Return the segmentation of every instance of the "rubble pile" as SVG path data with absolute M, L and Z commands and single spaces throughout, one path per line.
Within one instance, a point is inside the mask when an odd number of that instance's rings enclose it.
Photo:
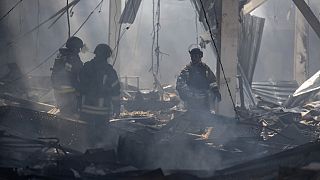
M 311 91 L 303 89 L 304 93 L 294 92 L 285 102 L 282 95 L 281 103 L 269 101 L 275 99 L 270 95 L 267 101 L 259 97 L 259 103 L 247 109 L 237 108 L 239 118 L 230 118 L 204 111 L 186 111 L 180 108 L 178 99 L 172 99 L 168 101 L 161 100 L 157 94 L 153 93 L 146 95 L 139 94 L 131 95 L 131 99 L 123 97 L 120 116 L 116 119 L 112 119 L 106 124 L 102 141 L 98 147 L 90 149 L 84 140 L 87 133 L 86 122 L 59 113 L 53 106 L 17 97 L 7 94 L 1 94 L 0 116 L 1 142 L 1 169 L 1 178 L 24 178 L 28 177 L 41 178 L 73 178 L 96 179 L 107 178 L 111 179 L 152 178 L 174 179 L 183 178 L 197 179 L 204 178 L 227 179 L 257 179 L 265 177 L 284 179 L 288 178 L 311 177 L 318 177 L 320 157 L 318 138 L 320 134 L 320 104 L 317 93 L 318 88 Z

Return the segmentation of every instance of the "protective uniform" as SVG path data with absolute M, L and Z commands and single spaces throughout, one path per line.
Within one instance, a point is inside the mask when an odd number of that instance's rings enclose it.
M 90 116 L 95 116 L 99 119 L 107 120 L 113 113 L 118 115 L 120 110 L 120 105 L 117 98 L 119 98 L 120 92 L 120 86 L 116 72 L 110 64 L 108 64 L 106 60 L 100 59 L 96 57 L 90 61 L 85 63 L 83 68 L 80 74 L 80 81 L 82 97 L 81 112 L 83 114 L 87 114 Z
M 199 54 L 199 56 L 196 60 L 192 60 L 192 62 L 185 67 L 181 72 L 177 80 L 176 84 L 176 88 L 179 94 L 181 99 L 185 102 L 188 110 L 206 110 L 206 111 L 210 110 L 210 103 L 209 101 L 210 93 L 214 95 L 213 97 L 217 98 L 219 102 L 221 100 L 221 96 L 217 86 L 215 74 L 211 70 L 205 63 L 201 62 L 202 54 L 203 56 L 201 49 L 196 48 L 189 52 L 191 56 Z
M 79 90 L 79 73 L 83 65 L 82 61 L 80 59 L 79 54 L 81 47 L 82 49 L 83 44 L 82 40 L 76 37 L 72 37 L 68 39 L 66 44 L 66 48 L 61 48 L 56 58 L 52 69 L 51 80 L 57 105 L 61 112 L 65 114 L 72 114 L 76 113 L 78 108 Z
M 82 119 L 86 121 L 89 126 L 88 131 L 89 143 L 94 144 L 100 141 L 103 135 L 103 130 L 105 130 L 106 124 L 107 120 L 113 115 L 119 115 L 120 111 L 120 85 L 116 71 L 113 68 L 107 61 L 108 57 L 110 57 L 112 52 L 109 46 L 105 44 L 99 44 L 95 49 L 94 53 L 96 54 L 95 58 L 90 61 L 85 63 L 83 68 L 80 73 L 80 87 L 82 96 L 81 111 L 80 115 Z

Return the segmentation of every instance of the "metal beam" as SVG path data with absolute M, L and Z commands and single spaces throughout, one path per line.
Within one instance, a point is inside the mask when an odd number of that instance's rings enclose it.
M 293 0 L 293 1 L 302 14 L 305 18 L 309 24 L 315 32 L 320 39 L 320 23 L 316 16 L 315 15 L 307 4 L 304 0 Z
M 242 10 L 244 15 L 249 13 L 251 12 L 260 6 L 268 0 L 251 0 L 251 1 L 244 5 L 243 10 Z

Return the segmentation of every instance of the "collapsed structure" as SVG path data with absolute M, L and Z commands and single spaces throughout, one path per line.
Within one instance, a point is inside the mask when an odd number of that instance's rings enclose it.
M 87 123 L 75 117 L 61 114 L 54 104 L 49 77 L 33 77 L 24 75 L 16 63 L 7 64 L 9 71 L 1 78 L 0 111 L 0 164 L 1 178 L 7 179 L 22 178 L 56 179 L 65 178 L 97 179 L 101 178 L 120 179 L 130 178 L 197 179 L 205 178 L 226 179 L 290 179 L 319 178 L 319 118 L 320 114 L 319 85 L 319 71 L 299 86 L 297 82 L 286 81 L 276 82 L 253 82 L 254 71 L 260 47 L 264 24 L 264 19 L 248 14 L 264 2 L 253 0 L 249 1 L 227 0 L 220 1 L 200 0 L 191 0 L 207 33 L 201 37 L 200 47 L 209 46 L 217 51 L 217 72 L 223 102 L 215 106 L 216 113 L 196 113 L 184 110 L 173 85 L 160 84 L 155 66 L 152 73 L 155 80 L 155 88 L 151 90 L 141 90 L 139 86 L 139 77 L 130 77 L 137 80 L 137 85 L 128 84 L 128 77 L 123 77 L 121 99 L 121 116 L 106 123 L 102 144 L 93 149 L 89 149 L 85 141 Z M 119 22 L 133 23 L 141 1 L 128 0 Z M 294 1 L 316 32 L 319 22 L 314 19 L 307 6 L 299 1 Z M 159 63 L 159 46 L 155 44 L 156 58 L 153 63 Z M 230 99 L 236 100 L 234 105 Z M 233 62 L 233 57 L 239 62 Z M 240 13 L 240 23 L 238 18 Z

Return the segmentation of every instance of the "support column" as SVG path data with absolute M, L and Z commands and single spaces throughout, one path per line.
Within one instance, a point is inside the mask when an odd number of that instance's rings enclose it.
M 114 62 L 115 58 L 116 57 L 117 59 L 115 64 L 114 67 L 118 73 L 119 75 L 120 73 L 120 54 L 119 50 L 117 49 L 118 41 L 118 37 L 121 32 L 119 33 L 120 28 L 120 24 L 119 22 L 121 14 L 121 0 L 109 0 L 109 27 L 108 44 L 113 50 L 114 48 L 113 55 L 109 61 L 111 65 Z M 117 50 L 118 50 L 118 53 L 117 58 L 116 55 Z
M 220 48 L 221 56 L 221 60 L 229 87 L 231 91 L 231 95 L 234 101 L 236 100 L 237 76 L 237 68 L 238 58 L 237 54 L 238 48 L 239 24 L 239 0 L 222 0 L 222 10 L 220 35 L 221 39 L 221 50 Z M 235 114 L 233 106 L 230 95 L 228 91 L 227 85 L 221 70 L 220 77 L 220 91 L 222 96 L 222 100 L 219 104 L 218 110 L 218 114 L 219 114 L 231 117 L 235 117 Z

